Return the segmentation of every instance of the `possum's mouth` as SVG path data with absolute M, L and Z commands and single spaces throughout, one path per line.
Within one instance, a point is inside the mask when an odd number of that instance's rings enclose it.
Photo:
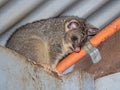
M 80 44 L 74 45 L 76 44 L 73 44 L 71 49 L 73 49 L 71 50 L 77 53 L 79 53 L 81 49 L 81 45 Z
M 75 52 L 79 53 L 81 49 L 81 47 L 76 47 L 74 48 L 74 52 Z
M 87 39 L 83 39 L 83 40 L 80 41 L 82 42 L 78 42 L 78 41 L 73 44 L 72 45 L 72 51 L 75 51 L 73 52 L 79 53 L 80 52 L 82 47 L 83 47 Z

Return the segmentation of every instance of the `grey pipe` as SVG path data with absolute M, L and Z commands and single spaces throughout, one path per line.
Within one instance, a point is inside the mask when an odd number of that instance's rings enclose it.
M 14 0 L 10 2 L 13 2 L 9 4 L 0 11 L 0 33 L 3 33 L 4 32 L 15 24 L 22 18 L 23 18 L 35 8 L 44 0 L 28 0 L 30 1 L 26 0 Z
M 78 16 L 84 18 L 86 18 L 87 17 L 99 8 L 103 5 L 109 1 L 110 0 L 96 0 L 98 1 L 94 0 L 82 0 L 78 2 L 76 2 L 78 3 L 73 6 L 70 6 L 72 7 L 68 9 L 68 10 L 61 15 L 66 16 L 71 15 Z
M 0 0 L 0 7 L 1 7 L 9 1 L 10 0 Z
M 112 21 L 116 18 L 120 16 L 120 0 L 111 0 L 108 4 L 103 7 L 87 18 L 88 22 L 89 22 L 96 26 L 97 27 L 99 27 L 101 29 L 106 26 L 106 25 Z
M 77 0 L 50 0 L 44 4 L 40 6 L 29 15 L 24 19 L 23 18 L 22 23 L 21 21 L 17 27 L 29 22 L 32 22 L 37 20 L 44 19 L 52 17 L 54 17 L 58 16 L 60 12 L 61 12 L 72 3 L 73 3 Z

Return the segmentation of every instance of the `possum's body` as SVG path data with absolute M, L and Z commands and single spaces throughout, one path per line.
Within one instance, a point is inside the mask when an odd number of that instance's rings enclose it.
M 12 49 L 28 58 L 29 59 L 37 63 L 38 64 L 46 64 L 52 66 L 50 67 L 55 67 L 62 58 L 66 55 L 74 51 L 73 49 L 80 47 L 81 43 L 83 43 L 85 42 L 88 35 L 87 34 L 87 30 L 85 25 L 85 21 L 77 17 L 61 17 L 59 18 L 53 18 L 39 21 L 32 23 L 30 23 L 19 28 L 11 37 L 8 42 L 6 46 L 11 49 Z M 68 27 L 69 26 L 66 26 L 68 22 L 70 22 L 72 19 L 74 23 L 75 21 L 75 26 L 74 24 Z M 77 42 L 73 40 L 76 40 L 74 37 L 73 36 L 74 36 L 77 37 L 77 40 L 80 39 L 79 42 Z M 78 20 L 79 24 L 79 28 L 76 23 Z M 71 38 L 72 36 L 73 38 L 71 41 Z M 69 30 L 70 29 L 72 30 Z M 74 44 L 75 43 L 77 44 Z

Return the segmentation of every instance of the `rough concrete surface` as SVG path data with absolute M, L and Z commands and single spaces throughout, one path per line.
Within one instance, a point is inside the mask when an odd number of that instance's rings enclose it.
M 92 76 L 92 75 L 89 74 L 84 72 L 76 71 L 72 72 L 68 74 L 58 78 L 53 75 L 51 75 L 43 70 L 43 68 L 30 62 L 24 57 L 13 51 L 6 48 L 0 46 L 0 90 L 93 90 L 94 88 L 94 80 Z

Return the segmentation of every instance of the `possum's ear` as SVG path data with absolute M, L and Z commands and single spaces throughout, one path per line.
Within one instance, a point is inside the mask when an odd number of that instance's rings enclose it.
M 80 26 L 78 21 L 76 20 L 72 20 L 68 22 L 66 22 L 65 26 L 65 30 L 66 32 L 72 30 L 79 28 L 79 26 Z
M 86 27 L 88 31 L 88 35 L 91 36 L 92 36 L 99 32 L 99 29 L 96 27 L 90 24 L 86 24 Z

